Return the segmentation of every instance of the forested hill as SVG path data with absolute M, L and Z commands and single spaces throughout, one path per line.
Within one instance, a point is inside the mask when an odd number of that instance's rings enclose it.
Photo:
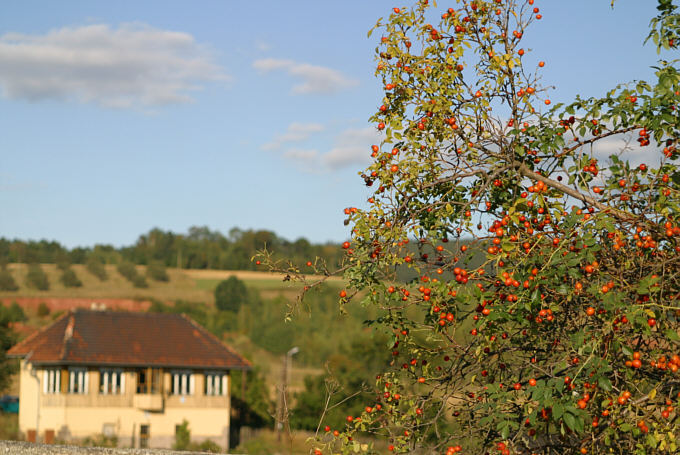
M 256 231 L 233 228 L 225 235 L 218 231 L 213 231 L 206 227 L 191 227 L 187 233 L 180 234 L 155 228 L 140 236 L 134 245 L 118 248 L 108 245 L 99 245 L 69 249 L 55 241 L 28 241 L 0 238 L 0 263 L 16 262 L 25 263 L 83 264 L 90 260 L 105 263 L 114 264 L 126 261 L 142 265 L 159 262 L 167 266 L 194 269 L 211 269 L 244 270 L 255 269 L 255 264 L 250 260 L 255 253 L 265 247 L 279 257 L 289 259 L 298 264 L 317 257 L 325 259 L 329 265 L 337 265 L 342 257 L 342 250 L 339 244 L 313 244 L 303 238 L 291 241 L 279 237 L 274 232 L 263 230 Z

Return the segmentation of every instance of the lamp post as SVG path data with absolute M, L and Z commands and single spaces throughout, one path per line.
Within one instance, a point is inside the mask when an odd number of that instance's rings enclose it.
M 292 362 L 292 356 L 299 352 L 299 348 L 297 346 L 290 349 L 283 358 L 283 364 L 281 382 L 281 386 L 278 403 L 277 422 L 276 421 L 277 436 L 279 443 L 281 440 L 281 433 L 284 426 L 284 422 L 288 423 L 287 386 L 290 366 Z

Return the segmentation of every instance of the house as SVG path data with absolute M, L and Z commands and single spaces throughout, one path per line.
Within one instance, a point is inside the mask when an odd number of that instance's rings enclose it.
M 95 435 L 116 436 L 120 446 L 141 447 L 171 447 L 178 427 L 187 419 L 193 440 L 200 442 L 209 439 L 225 448 L 229 447 L 230 423 L 230 371 L 250 369 L 250 363 L 185 315 L 75 310 L 63 316 L 10 349 L 7 356 L 21 359 L 20 380 L 19 429 L 30 440 L 52 441 L 55 437 L 67 441 Z

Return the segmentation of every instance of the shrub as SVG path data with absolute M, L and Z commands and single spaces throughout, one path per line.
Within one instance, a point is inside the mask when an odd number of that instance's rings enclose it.
M 73 269 L 69 267 L 64 268 L 61 276 L 60 280 L 65 287 L 81 287 L 82 283 L 78 277 Z
M 117 267 L 118 272 L 125 278 L 132 283 L 134 287 L 141 288 L 147 288 L 148 284 L 143 276 L 139 275 L 137 271 L 136 267 L 133 263 L 126 261 L 122 261 Z
M 12 302 L 7 308 L 0 302 L 0 326 L 9 322 L 23 322 L 27 320 L 27 318 L 21 306 L 19 306 L 17 302 Z
M 37 310 L 37 315 L 42 318 L 50 314 L 51 310 L 45 302 L 42 302 L 38 305 Z
M 148 264 L 146 272 L 146 276 L 151 279 L 157 281 L 165 282 L 169 281 L 169 277 L 167 273 L 166 268 L 160 261 L 154 261 Z
M 248 292 L 244 283 L 235 276 L 232 275 L 227 279 L 220 282 L 214 292 L 216 306 L 219 310 L 237 313 L 240 307 L 245 301 L 247 298 Z
M 184 419 L 181 424 L 176 427 L 175 434 L 175 441 L 172 448 L 176 450 L 187 450 L 191 441 L 190 440 L 190 433 L 188 420 Z
M 101 281 L 104 281 L 108 279 L 108 276 L 104 264 L 100 260 L 93 256 L 90 256 L 87 260 L 86 264 L 86 268 L 90 273 L 96 277 Z
M 143 276 L 139 275 L 135 275 L 131 280 L 132 283 L 134 287 L 139 288 L 148 288 L 148 284 L 146 280 Z
M 44 271 L 40 265 L 41 264 L 33 263 L 28 265 L 28 270 L 26 278 L 27 287 L 43 291 L 49 290 L 49 283 L 48 278 Z
M 376 435 L 389 441 L 391 453 L 636 454 L 677 453 L 680 353 L 680 174 L 679 60 L 660 60 L 653 81 L 618 85 L 599 98 L 578 98 L 571 104 L 552 103 L 541 83 L 543 63 L 524 56 L 521 38 L 528 36 L 539 12 L 532 1 L 461 1 L 434 13 L 435 1 L 419 0 L 412 8 L 397 8 L 379 25 L 378 74 L 385 91 L 381 106 L 371 119 L 384 134 L 381 145 L 372 146 L 373 161 L 363 173 L 366 184 L 375 186 L 366 209 L 346 208 L 352 239 L 345 244 L 346 257 L 341 272 L 349 285 L 339 293 L 341 309 L 358 300 L 370 307 L 389 309 L 386 315 L 370 322 L 377 331 L 390 335 L 391 342 L 383 346 L 393 361 L 377 373 L 371 398 L 360 412 L 348 417 L 339 436 L 318 435 L 314 445 L 327 453 L 351 453 Z M 649 37 L 659 52 L 676 48 L 680 34 L 680 15 L 671 0 L 659 0 Z M 316 284 L 298 275 L 301 265 L 276 263 L 266 251 L 258 256 L 262 264 L 304 280 L 303 292 Z M 404 265 L 414 270 L 416 282 L 399 282 L 395 271 Z M 484 263 L 475 267 L 469 262 L 472 248 L 484 253 Z
M 7 267 L 2 267 L 0 270 L 0 290 L 5 291 L 15 291 L 19 289 L 19 288 L 11 273 Z

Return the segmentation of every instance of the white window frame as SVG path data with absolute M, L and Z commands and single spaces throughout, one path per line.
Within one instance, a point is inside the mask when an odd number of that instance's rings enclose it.
M 125 374 L 122 369 L 103 368 L 100 369 L 99 394 L 106 395 L 125 394 Z
M 61 368 L 45 368 L 43 371 L 43 394 L 57 394 L 61 392 L 61 386 L 60 382 L 61 376 Z
M 210 396 L 226 396 L 228 388 L 228 373 L 221 371 L 208 371 L 204 373 L 205 383 L 204 391 L 205 395 Z
M 85 394 L 89 393 L 89 375 L 87 369 L 82 367 L 70 367 L 68 370 L 69 374 L 68 393 L 73 394 Z
M 172 376 L 171 387 L 171 394 L 181 396 L 194 395 L 195 391 L 195 376 L 193 371 L 189 370 L 176 370 L 171 372 Z

